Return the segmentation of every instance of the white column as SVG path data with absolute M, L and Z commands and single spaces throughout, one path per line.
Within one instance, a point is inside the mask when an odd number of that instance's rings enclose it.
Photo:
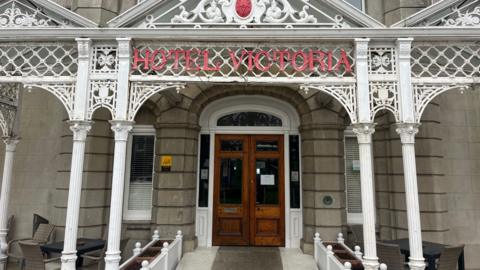
M 409 241 L 410 251 L 409 263 L 410 269 L 419 270 L 425 269 L 425 262 L 423 257 L 422 240 L 421 225 L 418 192 L 417 182 L 416 161 L 414 143 L 415 135 L 418 131 L 419 124 L 413 123 L 403 123 L 397 125 L 396 131 L 400 136 L 402 147 L 404 174 L 406 200 L 408 224 Z
M 80 205 L 83 174 L 85 143 L 87 135 L 91 128 L 91 122 L 85 121 L 70 121 L 70 128 L 73 133 L 73 146 L 71 162 L 70 181 L 69 188 L 65 230 L 64 241 L 64 246 L 61 259 L 62 264 L 61 267 L 62 270 L 75 270 L 76 268 L 77 251 L 76 250 Z
M 8 247 L 6 238 L 8 233 L 8 215 L 10 194 L 12 175 L 14 156 L 16 146 L 20 139 L 8 137 L 4 139 L 5 147 L 5 156 L 2 182 L 0 200 L 0 269 L 5 270 L 8 258 L 7 253 Z
M 128 136 L 133 126 L 133 122 L 130 121 L 110 120 L 115 137 L 115 144 L 113 170 L 110 212 L 108 235 L 108 243 L 105 261 L 106 262 L 105 269 L 108 270 L 119 270 L 119 263 L 121 259 L 120 254 L 120 243 L 122 219 L 123 198 L 125 173 L 126 151 Z
M 362 202 L 363 224 L 364 250 L 363 263 L 366 270 L 378 269 L 379 266 L 376 249 L 375 213 L 374 192 L 372 146 L 372 136 L 375 131 L 373 123 L 362 123 L 353 125 L 353 131 L 357 136 L 359 145 L 360 165 L 361 189 Z

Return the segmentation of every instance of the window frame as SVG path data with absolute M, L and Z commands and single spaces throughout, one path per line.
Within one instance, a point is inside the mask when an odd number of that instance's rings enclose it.
M 361 0 L 361 3 L 362 7 L 363 8 L 359 9 L 354 5 L 348 2 L 348 0 L 342 0 L 346 3 L 363 12 L 365 12 L 366 11 L 365 0 Z
M 347 224 L 363 224 L 363 210 L 359 213 L 350 213 L 348 209 L 349 209 L 348 204 L 348 193 L 347 172 L 347 168 L 346 159 L 347 155 L 346 140 L 348 138 L 356 138 L 356 136 L 351 128 L 344 130 L 343 142 L 344 144 L 344 166 L 345 166 L 344 170 L 345 192 L 345 201 L 346 199 L 345 209 L 347 216 Z
M 151 221 L 152 214 L 153 200 L 153 185 L 155 169 L 155 158 L 156 136 L 156 132 L 155 128 L 151 125 L 135 125 L 130 133 L 128 137 L 127 146 L 125 173 L 124 193 L 123 204 L 123 220 L 132 221 Z M 149 210 L 128 210 L 128 202 L 130 190 L 130 175 L 132 156 L 132 150 L 133 136 L 154 136 L 154 142 L 153 146 L 154 150 L 154 154 L 152 162 L 153 163 L 152 178 L 152 204 Z

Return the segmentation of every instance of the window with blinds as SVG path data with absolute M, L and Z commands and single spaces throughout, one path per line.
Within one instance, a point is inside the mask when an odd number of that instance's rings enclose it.
M 154 148 L 155 138 L 154 134 L 145 134 L 145 131 L 140 134 L 136 133 L 134 129 L 129 141 L 129 164 L 127 167 L 127 179 L 125 205 L 124 218 L 128 220 L 151 220 L 153 176 L 154 156 Z
M 359 150 L 357 138 L 353 136 L 345 136 L 344 144 L 345 150 L 345 171 L 347 206 L 347 223 L 362 223 L 361 187 L 360 178 Z
M 344 0 L 347 2 L 358 9 L 362 11 L 364 11 L 364 0 Z

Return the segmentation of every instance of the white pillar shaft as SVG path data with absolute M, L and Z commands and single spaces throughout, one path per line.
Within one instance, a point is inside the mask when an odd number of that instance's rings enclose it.
M 421 270 L 425 269 L 425 264 L 423 256 L 422 239 L 418 192 L 417 180 L 416 161 L 414 143 L 414 137 L 418 130 L 418 124 L 399 124 L 397 130 L 400 135 L 402 143 L 402 150 L 404 174 L 406 201 L 408 224 L 408 228 L 410 252 L 409 263 L 410 269 Z
M 16 146 L 19 141 L 15 139 L 5 139 L 5 144 L 6 146 L 3 173 L 2 183 L 0 199 L 0 269 L 6 269 L 7 257 L 7 252 L 8 248 L 6 239 L 8 232 L 8 216 L 10 195 L 12 176 L 14 156 Z
M 379 264 L 378 261 L 376 249 L 375 209 L 374 190 L 372 154 L 372 135 L 374 132 L 374 124 L 355 124 L 353 130 L 357 135 L 359 145 L 360 167 L 361 189 L 362 203 L 363 225 L 364 249 L 364 265 L 366 270 L 378 269 Z
M 126 154 L 126 150 L 128 135 L 132 127 L 132 123 L 125 121 L 111 121 L 113 130 L 115 134 L 115 145 L 111 196 L 110 213 L 108 236 L 108 243 L 105 261 L 106 262 L 105 267 L 106 270 L 119 270 L 119 263 L 121 259 L 120 254 L 120 244 L 122 220 L 123 200 Z
M 71 127 L 70 127 L 73 132 L 73 144 L 71 164 L 70 178 L 65 228 L 64 245 L 61 259 L 62 263 L 61 270 L 76 270 L 76 250 L 80 205 L 83 174 L 83 170 L 85 147 L 85 143 L 88 131 L 90 130 L 91 126 L 90 122 L 72 121 Z

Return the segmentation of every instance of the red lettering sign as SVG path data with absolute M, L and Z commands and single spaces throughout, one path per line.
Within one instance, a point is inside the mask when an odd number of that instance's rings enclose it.
M 191 48 L 193 49 L 157 49 L 153 51 L 149 49 L 140 50 L 135 47 L 133 55 L 132 69 L 136 70 L 155 71 L 167 70 L 182 71 L 182 69 L 188 72 L 200 71 L 211 72 L 216 72 L 221 70 L 225 67 L 237 71 L 243 67 L 250 71 L 269 72 L 274 66 L 276 70 L 284 72 L 303 72 L 307 70 L 310 72 L 348 73 L 352 73 L 352 64 L 348 54 L 344 49 L 333 51 L 313 49 L 297 50 L 295 51 L 286 49 L 254 50 L 239 49 L 235 50 L 228 49 L 226 53 L 219 57 L 218 53 L 205 49 Z

